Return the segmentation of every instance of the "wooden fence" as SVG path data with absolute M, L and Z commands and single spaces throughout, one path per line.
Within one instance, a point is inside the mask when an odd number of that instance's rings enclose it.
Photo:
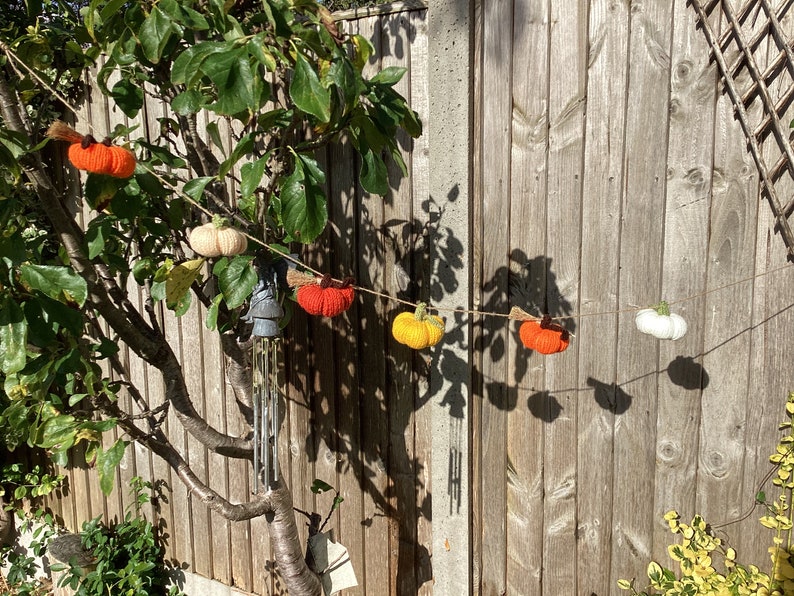
M 344 145 L 325 154 L 332 225 L 317 249 L 303 255 L 312 266 L 394 297 L 445 305 L 445 294 L 467 280 L 473 289 L 467 308 L 494 314 L 451 316 L 445 346 L 420 355 L 393 344 L 388 326 L 396 303 L 363 293 L 346 316 L 322 323 L 297 315 L 284 337 L 285 412 L 278 449 L 298 509 L 323 512 L 331 499 L 308 490 L 315 477 L 338 487 L 345 500 L 331 520 L 338 539 L 349 548 L 361 587 L 345 592 L 370 596 L 436 593 L 432 563 L 443 557 L 432 531 L 433 498 L 445 491 L 469 496 L 463 518 L 472 543 L 456 569 L 474 595 L 605 595 L 617 593 L 616 579 L 642 577 L 652 556 L 668 564 L 666 545 L 672 539 L 661 516 L 674 507 L 686 518 L 699 511 L 716 525 L 738 520 L 752 504 L 768 466 L 787 392 L 794 387 L 789 369 L 794 355 L 793 273 L 759 188 L 757 172 L 690 6 L 674 0 L 563 2 L 459 0 L 460 26 L 460 60 L 472 61 L 471 97 L 428 98 L 428 25 L 434 7 L 353 17 L 345 25 L 373 40 L 380 67 L 398 65 L 410 68 L 400 87 L 429 126 L 429 133 L 412 144 L 402 138 L 410 177 L 393 176 L 393 190 L 384 200 L 364 195 L 356 185 L 353 152 Z M 230 524 L 193 501 L 163 463 L 135 447 L 127 455 L 117 478 L 121 487 L 135 474 L 168 484 L 155 516 L 167 537 L 169 557 L 189 570 L 257 594 L 280 593 L 264 520 Z M 176 322 L 166 313 L 166 327 L 183 360 L 197 407 L 219 428 L 242 434 L 244 426 L 225 389 L 221 352 L 196 309 Z M 445 219 L 458 194 L 430 196 L 428 172 L 446 156 L 427 152 L 436 131 L 428 117 L 430 101 L 470 102 L 472 156 L 458 183 L 469 195 L 470 227 L 457 238 Z M 121 490 L 103 499 L 90 469 L 69 469 L 70 496 L 56 504 L 69 527 L 97 515 L 121 516 L 130 499 Z M 502 317 L 514 306 L 558 317 L 575 336 L 567 352 L 547 357 L 525 350 L 518 341 L 517 324 Z M 251 489 L 249 466 L 207 453 L 183 432 L 180 447 L 198 474 L 231 499 L 246 500 Z M 675 342 L 661 342 L 635 331 L 634 311 L 665 299 L 689 321 L 689 334 Z M 764 565 L 770 537 L 753 515 L 720 528 L 745 559 Z M 470 449 L 470 457 L 454 461 L 435 447 L 429 408 L 440 405 L 449 414 L 448 430 Z M 97 97 L 85 106 L 86 117 L 111 127 L 122 118 Z M 448 366 L 471 372 L 443 395 L 432 392 L 429 379 L 447 376 Z M 432 465 L 454 467 L 455 485 L 430 487 Z M 753 50 L 762 66 L 778 49 L 766 36 Z M 142 122 L 153 134 L 164 107 L 151 104 Z M 155 405 L 164 398 L 159 380 L 150 380 L 146 397 Z M 146 372 L 130 356 L 132 375 L 146 381 Z M 782 26 L 794 34 L 788 14 Z
M 759 190 L 757 173 L 691 7 L 682 1 L 538 2 L 517 0 L 478 3 L 475 64 L 474 264 L 478 308 L 506 312 L 512 304 L 566 318 L 564 325 L 576 335 L 569 350 L 552 358 L 524 352 L 512 328 L 495 319 L 478 322 L 472 362 L 478 395 L 473 412 L 473 490 L 475 594 L 613 594 L 619 577 L 641 581 L 651 556 L 671 565 L 665 548 L 672 538 L 661 516 L 674 508 L 686 519 L 699 511 L 716 525 L 737 520 L 752 504 L 778 436 L 777 427 L 792 380 L 792 270 Z M 635 330 L 633 310 L 657 303 L 664 298 L 689 321 L 689 334 L 675 342 L 660 342 Z M 743 556 L 766 566 L 771 533 L 760 528 L 757 512 L 742 521 L 719 528 Z M 752 51 L 761 68 L 781 50 L 768 35 Z M 794 28 L 787 14 L 782 25 L 790 38 Z

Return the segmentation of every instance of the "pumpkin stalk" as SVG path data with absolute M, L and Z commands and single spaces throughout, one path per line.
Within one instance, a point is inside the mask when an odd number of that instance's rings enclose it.
M 215 213 L 212 218 L 212 222 L 215 228 L 222 228 L 228 226 L 228 220 L 222 216 Z
M 427 304 L 424 302 L 419 302 L 415 310 L 414 316 L 417 321 L 426 321 L 440 329 L 444 329 L 444 325 L 434 318 L 427 313 Z
M 666 316 L 670 316 L 670 310 L 668 302 L 663 300 L 653 307 L 659 315 Z

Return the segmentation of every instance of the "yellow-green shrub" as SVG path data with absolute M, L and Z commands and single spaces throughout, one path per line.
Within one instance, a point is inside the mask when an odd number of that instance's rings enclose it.
M 755 500 L 766 507 L 765 513 L 759 520 L 762 525 L 776 531 L 769 550 L 771 563 L 768 574 L 758 566 L 736 562 L 737 552 L 719 538 L 701 516 L 695 515 L 690 524 L 681 523 L 679 513 L 671 510 L 664 516 L 672 533 L 681 535 L 681 542 L 668 546 L 668 555 L 678 563 L 678 573 L 653 561 L 648 565 L 647 574 L 650 583 L 641 593 L 634 588 L 634 580 L 619 579 L 618 586 L 636 596 L 740 596 L 744 595 L 765 596 L 786 596 L 794 594 L 794 546 L 792 542 L 792 528 L 794 521 L 791 505 L 794 486 L 794 436 L 791 431 L 794 420 L 794 393 L 790 393 L 786 405 L 787 420 L 780 425 L 780 429 L 786 431 L 769 461 L 776 467 L 773 484 L 781 489 L 777 500 L 768 503 L 763 492 L 758 493 Z

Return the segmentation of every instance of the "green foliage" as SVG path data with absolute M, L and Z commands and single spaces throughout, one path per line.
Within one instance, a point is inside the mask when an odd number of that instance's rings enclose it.
M 315 152 L 330 143 L 347 142 L 361 155 L 360 185 L 372 194 L 388 193 L 388 159 L 406 172 L 396 138 L 421 134 L 419 118 L 395 88 L 405 70 L 390 68 L 365 76 L 374 52 L 369 40 L 340 30 L 325 7 L 311 0 L 206 1 L 182 0 L 91 0 L 82 3 L 58 0 L 31 0 L 23 5 L 15 0 L 9 13 L 0 16 L 0 77 L 20 101 L 23 128 L 0 119 L 0 427 L 5 448 L 40 447 L 56 462 L 65 466 L 71 448 L 80 446 L 99 474 L 102 490 L 108 493 L 127 442 L 102 440 L 119 420 L 150 420 L 145 410 L 111 415 L 126 384 L 109 377 L 110 366 L 118 368 L 119 329 L 106 329 L 100 313 L 104 304 L 129 314 L 128 280 L 139 284 L 152 321 L 159 303 L 180 317 L 197 298 L 207 310 L 207 328 L 240 333 L 241 317 L 257 279 L 253 263 L 263 248 L 250 241 L 248 254 L 215 260 L 205 281 L 200 261 L 190 259 L 186 232 L 212 211 L 268 246 L 313 242 L 327 225 L 326 172 Z M 65 145 L 47 140 L 44 133 L 53 119 L 73 117 L 56 99 L 76 104 L 85 70 L 101 56 L 95 82 L 127 117 L 137 118 L 146 101 L 164 101 L 170 108 L 154 131 L 133 124 L 110 131 L 111 138 L 127 138 L 139 164 L 131 178 L 123 180 L 96 174 L 84 174 L 81 196 L 91 213 L 82 235 L 74 215 L 44 210 L 31 172 L 39 159 L 57 183 Z M 75 129 L 100 134 L 89 122 L 75 122 Z M 57 233 L 65 228 L 76 231 L 69 245 Z M 75 188 L 66 180 L 61 185 L 69 200 Z M 119 292 L 102 295 L 111 282 Z M 152 334 L 162 332 L 154 322 Z
M 56 530 L 55 522 L 51 514 L 38 510 L 37 515 L 27 520 L 23 525 L 32 531 L 29 550 L 25 551 L 18 550 L 13 544 L 0 547 L 0 563 L 8 570 L 5 574 L 5 580 L 15 596 L 44 596 L 52 593 L 48 584 L 40 579 L 42 575 L 37 559 L 46 553 L 46 548 L 49 541 L 55 534 Z M 34 518 L 37 523 L 33 525 Z
M 787 420 L 779 428 L 788 432 L 781 439 L 770 461 L 776 468 L 773 484 L 781 489 L 776 501 L 767 502 L 765 492 L 756 494 L 756 503 L 764 506 L 766 510 L 760 521 L 761 525 L 775 531 L 769 551 L 771 559 L 771 568 L 768 574 L 756 565 L 738 563 L 736 551 L 725 543 L 700 516 L 696 515 L 690 524 L 681 524 L 679 514 L 673 510 L 664 515 L 672 533 L 681 535 L 681 542 L 672 544 L 668 548 L 669 557 L 678 563 L 678 573 L 652 560 L 646 572 L 651 583 L 642 591 L 636 591 L 633 580 L 620 579 L 617 587 L 638 596 L 693 596 L 697 595 L 732 596 L 738 595 L 781 596 L 794 593 L 794 548 L 792 544 L 792 529 L 794 521 L 794 512 L 791 507 L 794 482 L 792 475 L 794 468 L 794 435 L 791 430 L 794 419 L 794 393 L 790 393 L 786 405 Z
M 76 591 L 77 596 L 103 596 L 109 594 L 123 594 L 127 596 L 146 596 L 164 594 L 175 596 L 180 593 L 175 586 L 166 592 L 167 577 L 163 559 L 163 549 L 153 525 L 141 515 L 141 506 L 149 502 L 153 485 L 136 476 L 130 483 L 134 500 L 120 523 L 105 525 L 99 517 L 83 524 L 80 543 L 94 557 L 94 566 L 87 574 L 83 568 L 72 565 L 62 581 L 62 585 L 67 585 Z
M 63 484 L 65 477 L 60 474 L 53 474 L 46 470 L 39 463 L 28 469 L 25 464 L 18 462 L 4 465 L 0 469 L 0 495 L 6 503 L 6 508 L 18 512 L 23 512 L 25 502 L 36 504 L 36 500 L 51 493 Z
M 329 10 L 334 11 L 346 10 L 356 8 L 361 8 L 383 4 L 391 2 L 393 0 L 321 0 L 321 3 L 325 5 Z
M 45 552 L 47 543 L 55 531 L 55 523 L 52 515 L 42 507 L 41 497 L 48 495 L 63 484 L 64 476 L 53 474 L 38 464 L 28 468 L 25 464 L 17 462 L 3 465 L 0 469 L 0 493 L 5 503 L 5 509 L 19 518 L 20 530 L 32 530 L 29 551 L 18 550 L 14 544 L 0 546 L 0 562 L 7 570 L 5 577 L 6 582 L 15 595 L 43 596 L 49 592 L 46 585 L 35 575 L 41 575 L 39 566 L 36 559 Z

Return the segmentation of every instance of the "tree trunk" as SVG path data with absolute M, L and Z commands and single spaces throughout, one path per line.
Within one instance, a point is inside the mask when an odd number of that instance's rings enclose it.
M 323 592 L 321 582 L 318 576 L 310 570 L 305 560 L 302 546 L 299 539 L 295 515 L 290 490 L 279 483 L 277 487 L 269 492 L 268 496 L 273 506 L 273 512 L 266 515 L 276 563 L 287 587 L 290 596 L 322 596 Z

